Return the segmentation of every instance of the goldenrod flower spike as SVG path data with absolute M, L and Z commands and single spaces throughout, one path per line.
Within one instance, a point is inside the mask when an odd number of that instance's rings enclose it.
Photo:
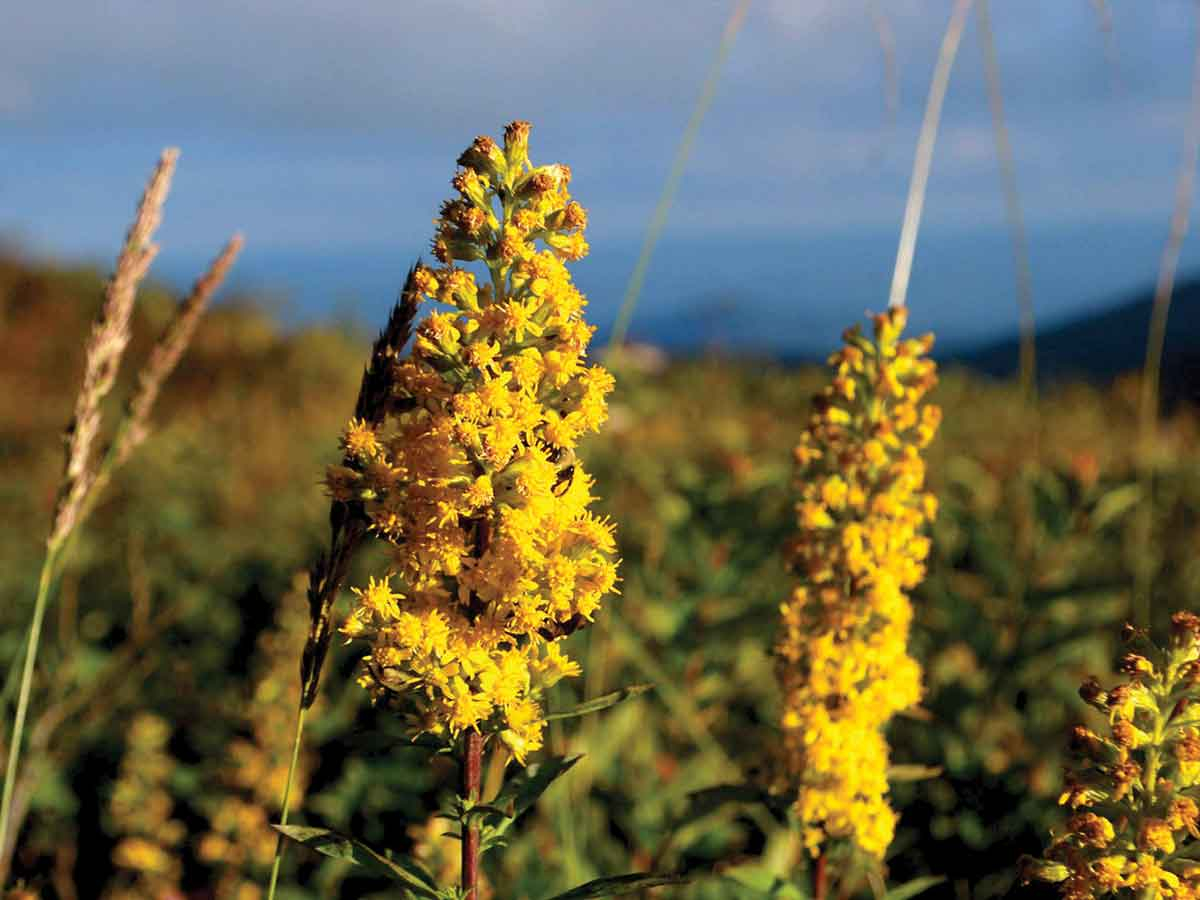
M 847 839 L 880 859 L 893 838 L 895 815 L 887 803 L 888 746 L 882 731 L 892 716 L 920 699 L 920 667 L 906 652 L 912 612 L 907 593 L 922 580 L 931 543 L 920 531 L 936 515 L 936 499 L 924 490 L 924 464 L 920 452 L 936 434 L 941 410 L 922 401 L 936 382 L 935 364 L 927 358 L 933 336 L 901 341 L 907 313 L 901 306 L 874 318 L 874 338 L 866 338 L 856 326 L 844 333 L 845 346 L 831 357 L 832 381 L 815 400 L 813 416 L 796 449 L 799 529 L 790 557 L 800 581 L 782 608 L 782 629 L 777 648 L 779 676 L 784 696 L 785 788 L 797 792 L 796 809 L 808 850 L 815 856 L 829 839 Z
M 1195 799 L 1200 788 L 1200 716 L 1193 705 L 1200 696 L 1200 617 L 1186 611 L 1174 614 L 1168 648 L 1156 648 L 1141 631 L 1127 625 L 1125 637 L 1132 647 L 1119 666 L 1127 680 L 1107 691 L 1092 677 L 1079 689 L 1082 699 L 1107 717 L 1106 736 L 1080 725 L 1073 733 L 1070 748 L 1080 763 L 1068 771 L 1060 802 L 1072 811 L 1063 828 L 1053 832 L 1043 859 L 1024 858 L 1021 862 L 1021 877 L 1057 883 L 1062 897 L 1079 900 L 1108 895 L 1159 897 L 1192 900 L 1200 896 L 1200 863 L 1195 860 L 1200 834 L 1200 810 Z
M 519 760 L 541 747 L 545 720 L 538 698 L 541 688 L 580 671 L 555 642 L 590 621 L 616 581 L 613 527 L 589 513 L 592 481 L 574 455 L 576 442 L 605 422 L 612 376 L 583 358 L 594 329 L 581 318 L 585 302 L 564 263 L 586 255 L 586 212 L 569 194 L 571 171 L 564 165 L 535 166 L 528 160 L 529 123 L 515 122 L 506 127 L 503 146 L 481 136 L 462 154 L 453 184 L 458 196 L 443 204 L 432 246 L 441 268 L 417 268 L 413 281 L 426 302 L 437 305 L 418 326 L 409 357 L 392 365 L 388 416 L 378 425 L 354 419 L 343 437 L 347 459 L 328 473 L 327 487 L 340 501 L 362 503 L 374 533 L 392 547 L 391 570 L 356 591 L 357 604 L 342 631 L 371 642 L 360 682 L 377 696 L 403 692 L 418 702 L 418 728 L 435 732 L 496 731 Z M 489 278 L 482 284 L 460 262 L 483 262 Z

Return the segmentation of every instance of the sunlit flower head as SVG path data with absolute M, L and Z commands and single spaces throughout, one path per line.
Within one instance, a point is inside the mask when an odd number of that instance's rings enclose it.
M 571 171 L 564 165 L 535 166 L 528 160 L 529 123 L 515 122 L 506 127 L 503 144 L 481 136 L 460 156 L 454 196 L 442 206 L 431 249 L 442 267 L 415 269 L 409 285 L 432 307 L 417 328 L 410 355 L 393 366 L 392 411 L 378 429 L 352 420 L 342 441 L 348 459 L 330 470 L 326 483 L 338 499 L 362 504 L 377 536 L 392 546 L 390 572 L 355 591 L 359 603 L 342 630 L 372 643 L 360 681 L 377 695 L 403 694 L 417 700 L 421 727 L 456 734 L 464 729 L 495 730 L 519 758 L 541 746 L 544 718 L 537 698 L 543 686 L 580 673 L 556 642 L 590 621 L 616 581 L 612 525 L 589 514 L 592 481 L 573 451 L 581 437 L 604 424 L 613 377 L 585 356 L 593 331 L 581 316 L 586 303 L 564 264 L 586 254 L 586 212 L 569 194 Z M 460 263 L 479 263 L 482 280 Z

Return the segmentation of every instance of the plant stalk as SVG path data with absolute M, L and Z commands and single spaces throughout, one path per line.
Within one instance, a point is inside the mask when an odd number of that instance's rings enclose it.
M 814 869 L 813 880 L 813 894 L 814 900 L 826 900 L 828 889 L 827 862 L 826 854 L 823 851 L 817 858 Z
M 478 878 L 480 833 L 474 817 L 469 817 L 462 833 L 461 885 L 465 900 L 478 900 Z M 471 805 L 480 800 L 483 739 L 478 732 L 471 730 L 465 734 L 465 748 L 463 766 L 463 795 Z
M 50 592 L 53 574 L 61 544 L 53 541 L 48 546 L 41 570 L 33 617 L 30 623 L 28 640 L 15 718 L 11 736 L 2 797 L 0 804 L 0 848 L 7 847 L 10 838 L 12 802 L 24 729 L 31 693 L 33 676 L 44 616 Z M 7 879 L 7 871 L 0 874 L 0 885 Z
M 286 825 L 288 820 L 291 792 L 297 767 L 305 720 L 306 709 L 302 704 L 298 709 L 292 753 L 286 782 L 281 802 L 280 825 Z M 277 840 L 268 890 L 267 900 L 274 900 L 278 878 L 285 850 L 285 837 L 280 833 Z
M 1036 334 L 1031 267 L 1021 202 L 1016 179 L 1016 166 L 1006 123 L 999 67 L 993 38 L 988 0 L 979 0 L 976 8 L 978 32 L 984 63 L 997 157 L 999 165 L 1015 273 L 1019 316 L 1019 368 L 1022 399 L 1031 406 L 1035 403 L 1037 390 L 1036 367 Z
M 956 0 L 950 19 L 943 37 L 927 100 L 913 165 L 890 293 L 889 308 L 901 307 L 905 305 L 917 239 L 943 104 L 960 41 L 973 0 Z
M 608 348 L 618 348 L 624 343 L 655 247 L 666 225 L 669 213 L 686 168 L 690 153 L 707 111 L 713 101 L 723 68 L 748 12 L 750 0 L 737 0 L 726 23 L 715 55 L 672 162 L 655 208 L 608 341 Z
M 1153 582 L 1158 565 L 1152 554 L 1154 502 L 1155 450 L 1160 414 L 1162 365 L 1169 309 L 1182 248 L 1189 229 L 1191 208 L 1200 153 L 1200 27 L 1194 38 L 1194 53 L 1190 108 L 1176 183 L 1174 202 L 1167 239 L 1161 255 L 1148 331 L 1138 416 L 1138 481 L 1142 494 L 1140 507 L 1135 522 L 1134 582 L 1132 604 L 1133 621 L 1143 627 L 1151 623 Z

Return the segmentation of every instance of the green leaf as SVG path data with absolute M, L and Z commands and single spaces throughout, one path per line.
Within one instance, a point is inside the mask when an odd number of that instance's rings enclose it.
M 439 814 L 446 818 L 450 818 L 455 821 L 460 821 L 461 818 L 469 818 L 475 816 L 489 816 L 508 817 L 508 810 L 489 804 L 477 804 L 465 809 L 460 819 L 454 819 L 451 816 Z
M 739 899 L 752 895 L 761 900 L 804 900 L 804 894 L 800 889 L 760 866 L 750 866 L 725 872 L 720 881 L 736 885 Z
M 885 896 L 885 900 L 909 900 L 942 883 L 946 880 L 944 876 L 922 876 L 911 880 L 889 890 Z
M 892 782 L 907 782 L 927 780 L 939 777 L 944 773 L 942 767 L 911 764 L 899 764 L 888 767 L 887 779 Z
M 1120 486 L 1106 493 L 1096 503 L 1091 513 L 1090 523 L 1094 531 L 1099 531 L 1118 519 L 1139 503 L 1142 498 L 1142 490 L 1140 485 L 1135 483 Z
M 786 818 L 789 804 L 785 799 L 773 795 L 761 787 L 751 784 L 727 784 L 719 785 L 693 792 L 688 798 L 687 820 L 689 821 L 709 814 L 722 806 L 730 803 L 761 804 L 779 819 Z
M 556 895 L 548 900 L 586 900 L 586 898 L 602 898 L 618 896 L 653 887 L 688 883 L 688 879 L 681 875 L 659 875 L 647 873 L 634 873 L 625 875 L 598 879 L 579 886 L 561 894 Z
M 549 721 L 578 717 L 609 708 L 623 701 L 643 694 L 653 689 L 654 685 L 650 683 L 643 683 L 630 686 L 622 689 L 590 700 L 568 709 L 548 714 L 544 717 Z
M 410 892 L 427 900 L 438 900 L 438 886 L 432 876 L 416 861 L 405 859 L 391 859 L 363 843 L 327 829 L 311 827 L 272 825 L 278 832 L 293 841 L 331 858 L 349 861 L 362 866 L 373 874 L 403 883 Z
M 496 826 L 499 833 L 503 833 L 515 819 L 531 807 L 556 779 L 563 775 L 582 759 L 582 755 L 573 757 L 553 756 L 524 768 L 505 783 L 495 798 L 487 805 L 510 811 Z

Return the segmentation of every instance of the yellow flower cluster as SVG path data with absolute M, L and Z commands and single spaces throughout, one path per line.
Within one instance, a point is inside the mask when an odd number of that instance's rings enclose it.
M 1083 684 L 1079 695 L 1108 718 L 1107 736 L 1080 725 L 1072 736 L 1071 749 L 1081 764 L 1068 771 L 1061 803 L 1072 810 L 1063 830 L 1053 834 L 1043 859 L 1022 859 L 1022 877 L 1059 883 L 1061 896 L 1075 900 L 1117 894 L 1196 900 L 1200 895 L 1200 862 L 1195 859 L 1200 837 L 1200 809 L 1195 798 L 1200 794 L 1200 710 L 1194 703 L 1200 698 L 1200 617 L 1184 611 L 1173 616 L 1170 643 L 1165 651 L 1152 645 L 1143 633 L 1126 625 L 1126 638 L 1133 646 L 1119 666 L 1129 680 L 1105 692 L 1094 677 Z
M 331 469 L 327 482 L 337 499 L 362 503 L 377 535 L 392 545 L 393 565 L 388 574 L 355 591 L 358 605 L 342 631 L 372 641 L 361 681 L 376 693 L 401 692 L 417 696 L 427 730 L 496 729 L 518 758 L 541 746 L 544 718 L 537 697 L 541 688 L 580 671 L 555 642 L 590 621 L 616 580 L 613 526 L 589 513 L 592 482 L 574 455 L 579 438 L 604 423 L 613 379 L 604 368 L 584 362 L 593 329 L 581 317 L 586 302 L 563 263 L 585 255 L 586 211 L 569 196 L 570 169 L 563 165 L 533 166 L 528 159 L 529 123 L 515 122 L 506 127 L 503 146 L 480 136 L 463 154 L 453 184 L 459 196 L 443 204 L 432 249 L 443 267 L 415 269 L 412 286 L 437 307 L 419 324 L 409 357 L 395 364 L 388 417 L 378 428 L 353 420 L 343 435 L 348 464 Z M 484 262 L 489 280 L 482 284 L 457 261 Z
M 123 872 L 106 896 L 113 899 L 177 896 L 183 868 L 178 853 L 186 835 L 186 825 L 173 817 L 174 803 L 168 789 L 168 783 L 176 762 L 167 750 L 171 729 L 165 720 L 151 713 L 141 713 L 135 717 L 129 729 L 127 747 L 110 803 L 109 810 L 115 833 L 121 835 L 112 853 L 114 865 Z
M 935 364 L 926 357 L 933 338 L 900 340 L 907 316 L 901 308 L 874 317 L 873 341 L 855 327 L 844 334 L 844 347 L 830 358 L 833 380 L 815 399 L 813 416 L 796 449 L 799 529 L 790 557 L 800 582 L 782 607 L 782 629 L 777 645 L 778 667 L 784 702 L 783 728 L 788 789 L 797 791 L 796 808 L 808 850 L 816 855 L 828 839 L 848 839 L 880 859 L 894 836 L 895 815 L 887 802 L 888 747 L 882 731 L 894 713 L 916 704 L 920 696 L 920 667 L 906 652 L 912 610 L 906 593 L 921 582 L 931 542 L 920 531 L 936 515 L 936 499 L 924 490 L 925 470 L 920 451 L 932 440 L 940 421 L 940 409 L 921 401 L 936 382 Z

